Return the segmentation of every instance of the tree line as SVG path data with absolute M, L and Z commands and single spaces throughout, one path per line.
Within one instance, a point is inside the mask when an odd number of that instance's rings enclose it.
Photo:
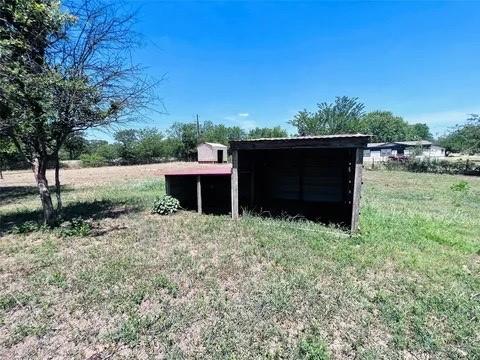
M 476 114 L 471 114 L 465 123 L 457 126 L 448 134 L 439 138 L 438 140 L 439 144 L 446 148 L 449 152 L 462 153 L 471 155 L 480 153 L 480 115 Z
M 191 161 L 196 160 L 196 149 L 198 144 L 204 142 L 213 142 L 227 144 L 231 140 L 239 140 L 253 138 L 287 137 L 287 132 L 280 127 L 264 128 L 258 127 L 247 131 L 237 126 L 227 126 L 206 121 L 201 124 L 175 122 L 165 133 L 154 128 L 132 129 L 124 129 L 116 131 L 113 136 L 114 142 L 110 143 L 105 140 L 87 140 L 83 133 L 73 135 L 68 138 L 60 152 L 60 157 L 65 160 L 73 160 L 80 159 L 86 166 L 99 166 L 107 164 L 135 164 L 174 160 L 180 160 Z
M 69 135 L 59 150 L 59 160 L 81 160 L 84 166 L 101 166 L 109 164 L 119 165 L 126 164 L 139 164 L 175 160 L 196 161 L 196 147 L 201 142 L 215 142 L 229 145 L 229 140 L 237 140 L 257 138 L 288 137 L 287 131 L 280 126 L 257 128 L 247 131 L 238 126 L 229 126 L 206 121 L 199 124 L 192 122 L 176 122 L 164 132 L 151 128 L 118 130 L 113 134 L 114 142 L 110 143 L 105 140 L 87 140 L 84 132 L 76 132 Z M 304 110 L 297 113 L 289 123 L 296 128 L 297 133 L 290 136 L 323 135 L 345 133 L 363 133 L 372 135 L 372 142 L 387 142 L 413 140 L 433 140 L 427 124 L 409 124 L 403 118 L 388 111 L 380 111 L 364 112 L 364 105 L 357 98 L 337 97 L 333 103 L 319 103 L 315 112 Z M 479 137 L 480 121 L 478 115 L 472 115 L 467 124 L 457 127 L 450 133 L 436 141 L 449 151 L 469 153 L 480 152 Z M 28 166 L 13 144 L 7 138 L 0 140 L 0 160 L 5 168 L 23 166 Z

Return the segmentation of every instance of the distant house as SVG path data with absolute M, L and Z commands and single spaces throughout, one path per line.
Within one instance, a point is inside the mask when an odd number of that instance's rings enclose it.
M 227 146 L 222 144 L 216 143 L 205 142 L 197 146 L 198 162 L 201 163 L 223 163 L 227 162 Z
M 383 161 L 387 160 L 390 156 L 397 156 L 422 157 L 440 158 L 445 157 L 445 149 L 425 140 L 420 140 L 418 141 L 403 141 L 395 142 L 373 143 L 369 143 L 364 151 L 364 156 L 365 160 Z

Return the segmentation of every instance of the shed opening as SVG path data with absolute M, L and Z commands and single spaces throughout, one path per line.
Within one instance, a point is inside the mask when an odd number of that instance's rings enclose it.
M 279 150 L 259 150 L 239 152 L 239 205 L 242 210 L 247 210 L 269 216 L 287 215 L 292 216 L 300 216 L 308 219 L 325 223 L 334 223 L 344 226 L 349 226 L 351 222 L 352 193 L 349 189 L 353 182 L 354 151 L 350 149 L 303 149 L 293 150 L 281 149 Z
M 247 210 L 269 216 L 288 215 L 301 217 L 325 223 L 331 223 L 350 228 L 352 232 L 358 229 L 359 206 L 362 174 L 363 152 L 370 136 L 359 134 L 337 135 L 234 141 L 230 143 L 232 151 L 232 218 L 238 217 L 240 211 Z

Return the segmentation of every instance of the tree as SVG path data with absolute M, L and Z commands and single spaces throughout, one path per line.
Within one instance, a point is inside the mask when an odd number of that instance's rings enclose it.
M 256 127 L 256 128 L 249 131 L 248 136 L 250 139 L 267 138 L 272 138 L 287 137 L 288 135 L 286 131 L 279 126 L 275 126 L 277 127 L 269 128 L 262 128 Z
M 372 141 L 377 142 L 390 142 L 406 140 L 407 139 L 408 125 L 401 117 L 395 116 L 392 112 L 386 111 L 375 111 L 368 113 L 362 117 L 359 127 L 359 132 L 372 135 Z
M 480 115 L 475 114 L 471 114 L 466 123 L 457 127 L 449 134 L 439 139 L 439 143 L 446 148 L 447 151 L 452 152 L 458 152 L 470 154 L 475 154 L 480 153 Z
M 114 138 L 119 144 L 119 153 L 120 157 L 128 161 L 132 161 L 135 157 L 134 152 L 134 148 L 135 144 L 138 140 L 137 130 L 131 129 L 126 129 L 118 131 L 114 134 Z
M 211 142 L 215 142 L 227 145 L 230 140 L 238 140 L 245 139 L 246 135 L 244 130 L 237 126 L 229 127 L 222 124 L 215 124 L 209 121 L 205 121 L 200 127 L 201 133 L 200 137 L 199 142 L 205 142 L 203 141 Z
M 80 133 L 73 133 L 68 136 L 65 141 L 63 147 L 68 154 L 68 160 L 74 160 L 78 159 L 81 154 L 86 150 L 87 146 L 87 141 L 84 137 L 83 133 L 79 132 Z
M 407 132 L 407 136 L 408 140 L 430 140 L 434 139 L 427 124 L 421 123 L 417 123 L 415 124 L 409 125 L 408 131 Z
M 145 162 L 149 162 L 155 159 L 163 157 L 165 153 L 164 148 L 163 134 L 155 129 L 150 129 L 146 128 L 138 131 L 138 142 L 135 147 L 135 155 L 138 161 Z
M 198 144 L 199 138 L 198 140 L 197 128 L 196 124 L 192 123 L 183 123 L 177 122 L 172 125 L 168 131 L 169 137 L 174 140 L 174 143 L 178 145 L 178 147 L 175 152 L 175 156 L 182 159 L 187 160 L 193 160 L 196 155 L 196 148 Z
M 334 104 L 325 102 L 318 104 L 318 108 L 315 113 L 311 113 L 305 110 L 299 112 L 289 123 L 297 128 L 298 135 L 302 136 L 311 135 L 321 135 L 347 133 L 353 133 L 357 131 L 359 121 L 364 112 L 364 104 L 360 103 L 357 98 L 350 98 L 346 96 L 336 97 Z
M 52 85 L 58 80 L 56 72 L 48 66 L 47 60 L 49 49 L 64 37 L 64 28 L 70 20 L 69 16 L 61 11 L 59 2 L 45 0 L 25 0 L 23 1 L 1 1 L 0 10 L 0 80 L 2 85 L 0 95 L 0 131 L 6 133 L 21 154 L 23 154 L 32 167 L 41 199 L 45 223 L 51 225 L 54 219 L 54 212 L 46 175 L 47 165 L 52 153 L 51 147 L 60 148 L 61 144 L 52 141 L 50 128 L 52 123 L 53 101 Z
M 4 134 L 0 134 L 0 179 L 3 179 L 3 175 L 2 171 L 8 157 L 16 153 L 16 150 L 14 145 L 8 137 Z
M 131 120 L 152 98 L 153 82 L 146 80 L 142 68 L 131 62 L 131 51 L 136 44 L 132 29 L 133 16 L 123 12 L 113 4 L 105 4 L 96 1 L 86 0 L 70 8 L 68 13 L 55 0 L 16 0 L 2 7 L 0 34 L 0 78 L 6 86 L 2 86 L 0 117 L 0 129 L 5 129 L 16 146 L 32 165 L 37 182 L 44 212 L 44 221 L 51 226 L 56 219 L 45 174 L 48 162 L 54 161 L 58 211 L 61 207 L 59 172 L 59 150 L 70 135 L 95 127 L 104 127 L 116 122 Z

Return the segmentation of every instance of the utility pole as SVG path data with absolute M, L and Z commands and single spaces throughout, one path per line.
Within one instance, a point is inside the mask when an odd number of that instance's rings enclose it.
M 196 114 L 196 118 L 197 130 L 197 143 L 199 142 L 200 138 L 200 129 L 199 118 L 198 114 Z

